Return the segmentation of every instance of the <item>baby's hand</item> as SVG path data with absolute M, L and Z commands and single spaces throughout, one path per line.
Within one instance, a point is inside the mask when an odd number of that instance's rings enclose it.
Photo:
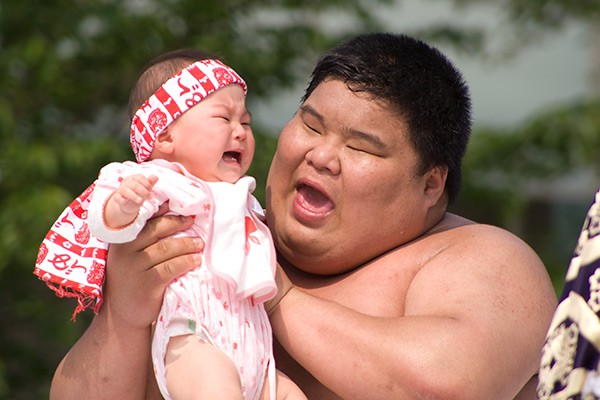
M 104 214 L 105 224 L 109 227 L 115 229 L 121 228 L 129 224 L 134 221 L 144 201 L 148 199 L 152 189 L 158 180 L 157 176 L 152 175 L 148 177 L 139 174 L 127 177 L 122 180 L 119 186 L 108 200 L 105 207 Z
M 157 176 L 152 175 L 148 177 L 139 174 L 124 178 L 115 192 L 112 197 L 113 199 L 119 207 L 122 213 L 127 214 L 137 214 L 141 207 L 144 201 L 146 201 L 150 195 L 152 188 L 158 180 Z

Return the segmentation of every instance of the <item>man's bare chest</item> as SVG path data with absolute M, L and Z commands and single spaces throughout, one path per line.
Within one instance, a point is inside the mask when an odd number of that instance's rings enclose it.
M 300 288 L 317 297 L 332 301 L 359 312 L 374 316 L 389 317 L 403 316 L 405 298 L 414 277 L 420 268 L 417 262 L 406 259 L 400 264 L 397 257 L 387 256 L 376 260 L 348 273 L 332 277 L 322 277 L 316 278 L 303 276 L 299 277 L 292 277 L 295 284 Z

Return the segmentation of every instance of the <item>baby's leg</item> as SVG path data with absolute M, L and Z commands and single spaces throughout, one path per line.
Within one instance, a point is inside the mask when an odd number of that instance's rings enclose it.
M 307 398 L 298 386 L 286 375 L 282 371 L 276 370 L 276 400 L 303 400 L 307 400 Z M 269 395 L 270 391 L 268 378 L 265 378 L 265 383 L 262 390 L 260 399 L 263 400 L 275 400 L 275 399 L 269 399 Z
M 211 399 L 243 400 L 240 378 L 236 368 L 231 360 L 227 355 L 211 344 L 193 335 L 183 335 L 170 338 L 165 357 L 167 389 L 173 399 Z

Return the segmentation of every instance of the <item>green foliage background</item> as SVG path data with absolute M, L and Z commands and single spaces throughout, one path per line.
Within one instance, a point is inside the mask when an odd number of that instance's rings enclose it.
M 317 55 L 347 35 L 382 28 L 371 11 L 392 4 L 393 0 L 359 1 L 235 0 L 46 0 L 39 2 L 4 0 L 0 4 L 0 321 L 0 399 L 47 399 L 51 376 L 60 359 L 85 328 L 92 315 L 80 315 L 76 323 L 70 322 L 74 302 L 59 299 L 32 275 L 37 249 L 46 231 L 66 205 L 96 178 L 99 168 L 110 161 L 132 159 L 128 141 L 128 122 L 124 112 L 128 94 L 140 68 L 158 54 L 178 48 L 193 47 L 218 52 L 245 77 L 250 86 L 248 105 L 296 82 L 305 82 Z M 498 224 L 516 232 L 539 251 L 559 287 L 577 232 L 570 232 L 561 257 L 556 257 L 555 238 L 529 236 L 525 225 L 516 222 L 525 220 L 530 205 L 518 188 L 529 179 L 546 179 L 576 168 L 600 168 L 600 124 L 597 98 L 559 108 L 509 132 L 480 128 L 474 133 L 472 146 L 465 163 L 465 189 L 455 209 L 478 220 Z M 512 0 L 504 4 L 521 41 L 560 27 L 568 19 L 598 21 L 599 1 L 540 1 Z M 485 53 L 485 33 L 447 24 L 427 26 L 414 34 L 437 43 L 449 43 L 467 53 Z M 264 181 L 276 143 L 276 134 L 256 125 L 257 151 L 251 173 L 258 178 L 258 198 L 264 198 Z M 336 15 L 345 17 L 344 27 L 335 30 L 315 23 Z M 485 0 L 455 0 L 462 7 L 483 4 Z M 583 213 L 575 216 L 577 230 L 583 219 Z

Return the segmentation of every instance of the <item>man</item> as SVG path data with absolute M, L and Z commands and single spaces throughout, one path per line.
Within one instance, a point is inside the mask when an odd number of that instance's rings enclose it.
M 388 34 L 369 34 L 356 37 L 331 50 L 318 63 L 299 110 L 282 131 L 267 182 L 267 216 L 285 273 L 279 271 L 279 294 L 268 307 L 278 344 L 276 356 L 277 366 L 294 380 L 310 399 L 497 399 L 532 398 L 540 352 L 556 300 L 548 275 L 536 254 L 516 236 L 495 227 L 479 225 L 445 211 L 460 189 L 461 163 L 470 132 L 470 102 L 467 88 L 459 72 L 439 51 L 410 37 Z M 150 325 L 157 315 L 164 288 L 172 278 L 192 267 L 203 244 L 191 239 L 175 239 L 169 235 L 190 225 L 190 221 L 164 217 L 152 221 L 133 244 L 110 247 L 105 302 L 92 324 L 59 366 L 52 385 L 52 398 L 157 398 L 149 365 Z

